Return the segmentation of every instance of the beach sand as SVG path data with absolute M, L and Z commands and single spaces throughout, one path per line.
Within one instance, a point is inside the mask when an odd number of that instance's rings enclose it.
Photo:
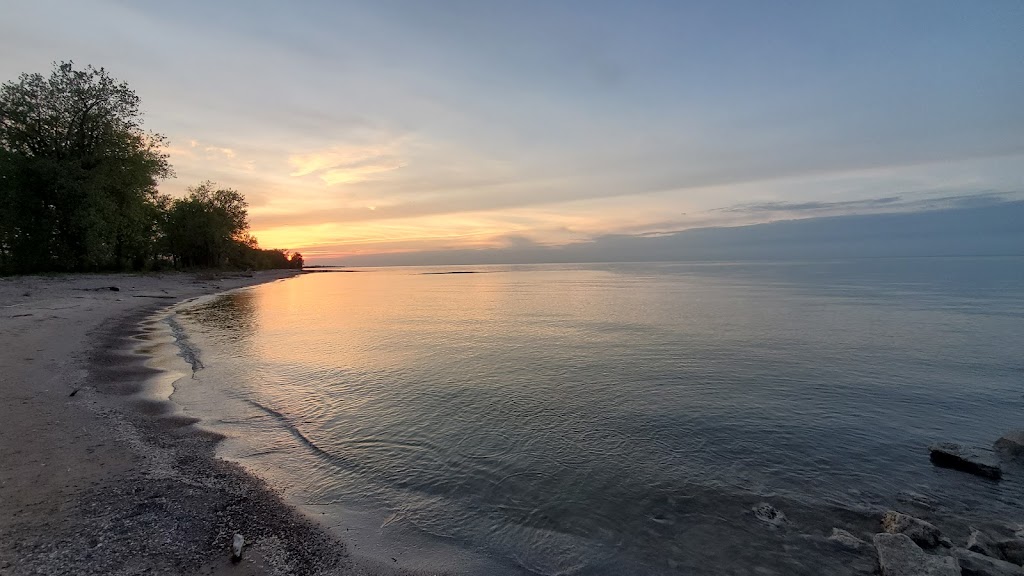
M 162 372 L 146 365 L 144 323 L 158 311 L 187 299 L 293 276 L 295 271 L 272 271 L 249 274 L 76 275 L 0 278 L 0 574 L 409 574 L 388 568 L 386 558 L 379 562 L 353 561 L 342 542 L 285 503 L 264 483 L 235 464 L 214 457 L 217 436 L 198 428 L 153 390 Z M 237 532 L 247 539 L 242 562 L 231 563 L 231 540 Z

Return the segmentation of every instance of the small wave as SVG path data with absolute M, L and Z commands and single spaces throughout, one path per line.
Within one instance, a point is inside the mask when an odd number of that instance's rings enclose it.
M 247 403 L 271 416 L 277 421 L 301 443 L 317 455 L 335 464 L 344 465 L 351 467 L 353 463 L 348 459 L 326 451 L 305 435 L 295 426 L 287 416 L 276 410 L 251 399 L 244 399 Z
M 177 320 L 173 313 L 165 319 L 170 328 L 176 344 L 179 349 L 179 356 L 189 363 L 192 369 L 192 377 L 195 378 L 195 373 L 205 368 L 200 357 L 200 350 L 190 339 L 186 330 Z

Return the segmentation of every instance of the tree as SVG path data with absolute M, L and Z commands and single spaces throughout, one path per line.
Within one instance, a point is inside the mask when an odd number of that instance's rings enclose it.
M 0 273 L 141 268 L 171 261 L 178 267 L 286 268 L 302 262 L 280 250 L 261 250 L 249 230 L 246 199 L 239 191 L 205 182 L 188 189 L 188 196 L 177 200 L 157 192 L 157 181 L 172 176 L 163 136 L 143 129 L 138 96 L 124 83 L 114 79 L 102 68 L 75 69 L 72 62 L 56 63 L 49 77 L 28 73 L 0 86 Z
M 245 252 L 244 248 L 255 248 L 256 241 L 248 232 L 247 201 L 238 191 L 231 189 L 218 189 L 214 183 L 207 181 L 189 188 L 187 197 L 171 201 L 164 223 L 164 231 L 168 253 L 172 255 L 176 265 L 186 267 L 218 267 L 230 265 L 241 267 Z
M 156 224 L 160 206 L 156 183 L 172 174 L 165 148 L 164 136 L 143 130 L 138 97 L 125 83 L 113 79 L 103 68 L 75 70 L 72 62 L 57 63 L 48 79 L 40 74 L 22 74 L 16 82 L 9 82 L 0 87 L 0 270 L 21 272 L 136 267 L 154 256 L 158 231 Z

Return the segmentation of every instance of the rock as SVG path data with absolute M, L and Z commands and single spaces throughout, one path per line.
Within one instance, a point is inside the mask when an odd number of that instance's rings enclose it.
M 970 536 L 967 541 L 966 549 L 970 551 L 1001 560 L 1005 559 L 995 542 L 986 534 L 972 527 Z
M 860 550 L 870 546 L 867 542 L 855 536 L 849 532 L 838 528 L 833 528 L 832 534 L 828 538 L 828 540 L 850 550 Z
M 955 469 L 998 481 L 1001 477 L 1002 472 L 998 462 L 991 456 L 978 451 L 969 449 L 954 443 L 940 443 L 929 446 L 931 462 L 936 466 Z
M 789 522 L 784 513 L 767 503 L 761 503 L 753 508 L 754 517 L 774 528 L 777 528 Z
M 887 511 L 882 520 L 882 529 L 889 534 L 902 534 L 906 535 L 919 545 L 926 548 L 934 548 L 940 544 L 941 532 L 932 524 L 920 519 L 894 511 Z
M 245 544 L 244 537 L 240 534 L 235 533 L 233 537 L 232 544 L 232 559 L 236 562 L 240 560 L 242 556 L 242 552 Z
M 994 443 L 994 448 L 1001 454 L 1011 458 L 1024 458 L 1024 430 L 1015 430 L 1005 434 Z
M 953 550 L 953 555 L 957 560 L 961 569 L 963 576 L 1024 576 L 1024 568 L 1014 564 L 965 549 L 958 548 Z
M 1003 540 L 997 542 L 997 547 L 1001 554 L 1003 559 L 1015 564 L 1024 566 L 1024 538 L 1014 538 Z
M 879 564 L 882 576 L 959 576 L 961 571 L 956 559 L 946 556 L 935 556 L 927 554 L 919 547 L 905 534 L 880 533 L 873 536 L 873 542 L 879 558 Z

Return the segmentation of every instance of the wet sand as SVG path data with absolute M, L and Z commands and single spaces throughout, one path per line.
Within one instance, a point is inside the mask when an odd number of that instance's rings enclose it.
M 0 574 L 15 574 L 399 574 L 382 562 L 353 561 L 343 543 L 284 502 L 265 483 L 234 464 L 215 457 L 216 435 L 201 430 L 165 400 L 168 376 L 147 363 L 146 323 L 157 311 L 187 299 L 293 276 L 294 270 L 235 275 L 186 274 L 49 276 L 0 278 L 0 463 Z M 237 532 L 247 539 L 242 562 L 231 563 L 231 539 Z

